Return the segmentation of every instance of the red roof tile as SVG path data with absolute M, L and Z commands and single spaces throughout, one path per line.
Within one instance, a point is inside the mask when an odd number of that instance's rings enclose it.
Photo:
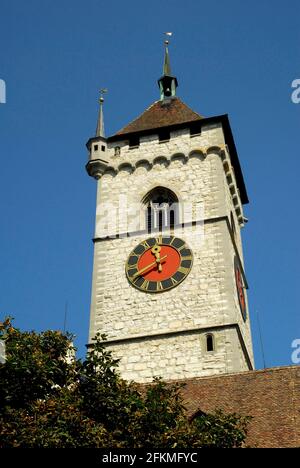
M 191 109 L 178 98 L 176 97 L 166 101 L 156 101 L 137 118 L 117 132 L 116 135 L 123 135 L 163 127 L 201 120 L 203 117 Z
M 183 391 L 184 402 L 190 417 L 199 411 L 206 413 L 212 412 L 216 409 L 221 409 L 226 413 L 234 412 L 241 415 L 254 417 L 249 425 L 249 430 L 246 443 L 252 447 L 300 447 L 300 410 L 299 406 L 300 386 L 300 366 L 288 366 L 240 373 L 182 380 L 186 385 Z
M 220 408 L 225 414 L 234 413 L 243 416 L 249 416 L 253 419 L 249 422 L 246 446 L 257 448 L 300 448 L 300 409 L 299 405 L 300 387 L 300 366 L 287 366 L 285 367 L 277 367 L 231 374 L 222 374 L 205 377 L 186 378 L 186 379 L 169 381 L 170 384 L 178 383 L 183 384 L 181 392 L 186 413 L 190 420 L 202 413 L 206 414 L 213 413 Z M 139 384 L 142 390 L 153 384 Z

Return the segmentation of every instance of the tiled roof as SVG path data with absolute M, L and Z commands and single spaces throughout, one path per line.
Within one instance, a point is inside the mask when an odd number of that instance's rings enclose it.
M 201 120 L 203 117 L 191 109 L 177 97 L 162 101 L 156 101 L 137 118 L 117 132 L 116 135 L 123 135 L 153 129 L 174 125 L 195 121 Z
M 185 384 L 183 391 L 184 403 L 190 417 L 201 411 L 205 413 L 210 413 L 217 409 L 221 409 L 226 413 L 234 412 L 241 415 L 253 417 L 249 425 L 248 436 L 246 442 L 250 447 L 269 447 L 273 448 L 300 447 L 300 411 L 299 407 L 300 389 L 300 367 L 294 366 L 289 366 L 232 374 L 182 380 Z

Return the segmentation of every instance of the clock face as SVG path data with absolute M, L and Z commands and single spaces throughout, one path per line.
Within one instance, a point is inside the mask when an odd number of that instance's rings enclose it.
M 247 317 L 246 306 L 246 300 L 244 290 L 244 285 L 241 272 L 237 258 L 235 258 L 235 275 L 237 291 L 240 308 L 244 321 L 245 321 Z
M 126 274 L 128 279 L 131 284 L 142 291 L 154 293 L 171 289 L 181 283 L 186 277 L 191 270 L 193 258 L 191 251 L 182 239 L 177 238 L 173 236 L 167 237 L 161 236 L 157 238 L 152 237 L 138 244 L 130 254 L 126 264 Z

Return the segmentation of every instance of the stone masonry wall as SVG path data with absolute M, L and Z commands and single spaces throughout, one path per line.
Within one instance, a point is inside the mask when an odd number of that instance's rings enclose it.
M 146 341 L 142 340 L 138 340 L 131 342 L 109 345 L 109 349 L 113 350 L 114 356 L 121 359 L 119 368 L 122 376 L 128 380 L 133 380 L 137 382 L 148 382 L 152 381 L 154 377 L 162 377 L 168 380 L 174 380 L 199 376 L 206 376 L 218 374 L 230 373 L 248 369 L 241 352 L 239 355 L 240 359 L 236 360 L 234 356 L 231 352 L 232 348 L 239 347 L 238 339 L 235 331 L 229 329 L 225 330 L 218 330 L 214 332 L 214 337 L 216 350 L 211 352 L 206 352 L 206 332 L 201 332 L 187 333 L 180 335 L 173 336 L 151 337 Z

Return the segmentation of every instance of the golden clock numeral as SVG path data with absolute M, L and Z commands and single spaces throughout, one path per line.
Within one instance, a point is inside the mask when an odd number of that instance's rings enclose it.
M 177 285 L 178 283 L 178 281 L 172 277 L 170 278 L 171 280 L 173 285 Z
M 144 281 L 140 287 L 141 289 L 146 290 L 148 289 L 149 285 L 149 281 L 145 280 Z
M 184 249 L 186 248 L 185 244 L 180 247 L 176 249 L 179 251 L 179 252 Z
M 174 240 L 175 240 L 175 237 L 173 235 L 171 242 L 170 240 L 170 245 L 172 245 Z
M 163 286 L 161 282 L 159 280 L 157 283 L 157 291 L 163 290 Z
M 178 272 L 182 273 L 186 275 L 189 271 L 189 268 L 184 267 L 180 266 L 178 269 Z
M 192 260 L 192 256 L 190 255 L 186 256 L 181 256 L 181 259 L 184 260 L 190 260 L 191 261 Z
M 134 284 L 135 283 L 140 279 L 140 276 L 136 276 L 134 275 L 131 280 Z

